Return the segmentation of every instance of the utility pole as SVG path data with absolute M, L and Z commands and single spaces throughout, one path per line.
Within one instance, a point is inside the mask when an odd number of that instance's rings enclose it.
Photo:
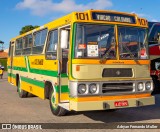
M 4 42 L 0 40 L 0 51 L 3 52 L 4 50 L 4 45 L 3 47 L 4 43 Z

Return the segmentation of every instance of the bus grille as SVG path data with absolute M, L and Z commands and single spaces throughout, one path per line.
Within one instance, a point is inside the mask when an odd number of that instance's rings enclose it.
M 119 92 L 117 93 L 124 92 L 122 93 L 127 92 L 133 92 L 134 89 L 133 84 L 134 83 L 105 83 L 103 84 L 102 85 L 102 93 L 114 93 Z
M 130 68 L 106 68 L 103 70 L 102 77 L 132 77 L 133 76 L 132 69 Z

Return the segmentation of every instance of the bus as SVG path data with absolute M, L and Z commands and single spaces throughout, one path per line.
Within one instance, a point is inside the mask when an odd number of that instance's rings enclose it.
M 153 94 L 156 93 L 160 92 L 160 22 L 151 22 L 147 23 L 149 24 L 149 51 L 151 63 L 151 69 L 150 73 L 153 80 L 154 85 Z
M 148 57 L 148 23 L 146 19 L 140 18 L 135 14 L 106 10 L 89 10 L 82 12 L 72 12 L 72 13 L 50 22 L 40 27 L 11 39 L 10 43 L 8 63 L 8 81 L 17 87 L 17 91 L 20 98 L 25 98 L 30 93 L 43 99 L 49 99 L 50 107 L 52 113 L 57 116 L 63 116 L 69 111 L 114 110 L 124 108 L 151 105 L 155 104 L 155 98 L 151 94 L 153 87 L 153 82 L 150 76 L 150 61 Z

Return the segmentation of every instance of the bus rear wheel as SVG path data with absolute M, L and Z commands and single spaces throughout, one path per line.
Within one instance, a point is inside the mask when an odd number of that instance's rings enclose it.
M 53 87 L 50 93 L 49 100 L 50 98 L 50 108 L 52 113 L 57 116 L 62 116 L 66 115 L 67 112 L 68 111 L 60 106 L 58 106 L 57 102 L 56 104 L 56 99 L 53 89 Z
M 17 90 L 18 88 L 18 93 L 20 98 L 26 98 L 28 94 L 29 93 L 21 89 L 20 79 L 18 82 Z

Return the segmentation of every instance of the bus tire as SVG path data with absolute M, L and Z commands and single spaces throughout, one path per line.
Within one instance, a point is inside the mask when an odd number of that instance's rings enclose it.
M 19 79 L 17 87 L 19 96 L 21 98 L 26 98 L 28 94 L 29 93 L 21 89 L 20 82 L 20 81 Z
M 57 116 L 62 116 L 66 115 L 67 111 L 67 110 L 63 108 L 60 106 L 59 107 L 57 103 L 56 105 L 54 90 L 53 92 L 53 87 L 50 92 L 49 99 L 50 104 L 50 108 L 52 113 L 53 114 Z

